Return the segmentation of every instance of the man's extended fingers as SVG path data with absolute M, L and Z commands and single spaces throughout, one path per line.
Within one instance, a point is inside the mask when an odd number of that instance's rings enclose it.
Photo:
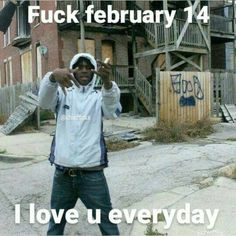
M 74 73 L 78 71 L 78 67 L 74 68 L 76 69 L 69 69 L 70 74 L 71 73 Z
M 70 77 L 68 76 L 64 78 L 65 79 L 60 82 L 62 85 L 63 86 L 68 88 L 73 86 L 73 82 L 72 84 Z
M 97 60 L 97 63 L 100 64 L 100 65 L 106 67 L 104 68 L 111 69 L 112 68 L 111 64 L 102 62 L 103 61 Z
M 77 87 L 80 87 L 80 85 L 76 79 L 72 76 L 71 79 Z
M 75 79 L 73 75 L 70 74 L 69 77 L 71 77 L 68 79 L 72 80 L 77 87 L 80 87 L 80 85 L 76 79 Z M 74 73 L 78 71 L 78 67 L 74 68 L 76 69 L 69 69 L 69 71 L 70 73 Z
M 61 88 L 65 96 L 67 95 L 65 87 L 62 85 L 60 85 Z

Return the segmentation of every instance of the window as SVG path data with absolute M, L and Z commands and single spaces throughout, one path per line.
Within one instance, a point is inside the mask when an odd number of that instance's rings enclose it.
M 8 86 L 13 84 L 12 71 L 12 60 L 10 56 L 8 59 L 4 60 L 4 75 L 5 79 L 4 81 L 4 85 Z
M 90 54 L 95 57 L 95 40 L 93 39 L 85 39 L 85 48 L 86 52 Z M 80 47 L 81 40 L 79 38 L 78 40 L 78 44 L 77 42 L 78 46 L 78 52 L 81 52 Z
M 32 82 L 33 78 L 32 80 L 32 58 L 31 51 L 28 51 L 24 53 L 21 56 L 21 63 L 22 79 L 22 83 L 27 83 Z
M 37 80 L 42 79 L 42 61 L 41 54 L 39 48 L 40 45 L 38 44 L 36 48 L 36 68 Z
M 102 43 L 102 60 L 103 62 L 106 58 L 110 58 L 110 62 L 108 63 L 113 64 L 114 62 L 114 42 L 109 40 L 103 40 Z
M 28 22 L 28 11 L 29 1 L 25 1 L 21 3 L 21 5 L 17 7 L 17 35 L 20 36 L 26 36 L 30 35 L 30 24 Z
M 4 35 L 4 47 L 8 46 L 10 43 L 10 28 L 9 26 L 5 34 Z

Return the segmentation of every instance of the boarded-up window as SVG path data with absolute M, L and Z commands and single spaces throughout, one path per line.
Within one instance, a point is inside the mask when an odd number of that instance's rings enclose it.
M 113 41 L 105 40 L 103 41 L 102 42 L 102 58 L 103 62 L 106 58 L 110 58 L 110 64 L 113 64 L 114 60 L 114 43 Z
M 4 85 L 6 85 L 7 87 L 8 83 L 8 79 L 9 73 L 8 66 L 8 62 L 6 61 L 4 61 Z
M 42 79 L 42 61 L 41 54 L 39 48 L 39 46 L 37 46 L 36 51 L 36 67 L 37 79 Z
M 13 85 L 13 81 L 12 70 L 12 62 L 11 58 L 8 59 L 9 73 L 9 85 Z
M 4 72 L 5 78 L 4 85 L 8 86 L 13 84 L 12 71 L 12 61 L 10 56 L 8 59 L 4 60 Z
M 85 47 L 86 53 L 88 53 L 95 57 L 95 40 L 91 39 L 85 39 Z M 78 52 L 82 52 L 81 51 L 80 45 L 81 41 L 82 40 L 78 39 Z
M 4 35 L 4 47 L 8 46 L 10 43 L 10 26 L 9 26 L 5 34 Z
M 29 51 L 25 52 L 25 53 L 21 55 L 21 62 L 22 78 L 22 83 L 25 83 L 32 82 L 32 60 L 31 51 Z

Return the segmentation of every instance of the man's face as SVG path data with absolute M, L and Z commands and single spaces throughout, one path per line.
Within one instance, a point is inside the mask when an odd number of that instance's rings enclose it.
M 92 80 L 94 72 L 93 74 L 92 69 L 94 68 L 88 60 L 82 58 L 82 59 L 77 62 L 74 66 L 74 68 L 77 68 L 76 72 L 73 73 L 75 78 L 80 84 L 85 86 L 86 85 Z

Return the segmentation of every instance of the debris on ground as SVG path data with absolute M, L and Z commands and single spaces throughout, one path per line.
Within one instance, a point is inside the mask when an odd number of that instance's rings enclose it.
M 29 117 L 33 114 L 36 109 L 38 105 L 38 97 L 35 95 L 29 92 L 28 92 L 24 95 L 22 95 L 20 96 L 21 100 L 20 104 L 16 107 L 14 111 L 10 116 L 8 119 L 1 128 L 1 132 L 6 135 L 10 134 L 13 131 L 19 126 Z
M 232 179 L 236 179 L 236 163 L 232 163 L 232 164 L 226 166 L 219 169 L 218 172 L 218 176 L 222 176 L 227 177 Z

